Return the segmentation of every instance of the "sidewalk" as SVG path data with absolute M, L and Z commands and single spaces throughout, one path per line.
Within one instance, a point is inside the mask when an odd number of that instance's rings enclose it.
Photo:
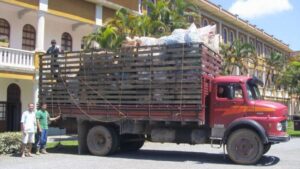
M 48 136 L 47 141 L 48 142 L 53 142 L 64 141 L 73 140 L 77 140 L 77 135 L 57 135 L 55 136 Z

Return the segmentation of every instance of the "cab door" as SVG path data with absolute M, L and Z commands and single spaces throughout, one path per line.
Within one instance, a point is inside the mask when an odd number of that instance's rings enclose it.
M 212 100 L 212 112 L 213 116 L 211 120 L 212 127 L 213 127 L 217 126 L 222 128 L 227 126 L 230 122 L 237 118 L 242 117 L 243 117 L 245 113 L 247 108 L 245 100 L 245 94 L 243 90 L 242 85 L 239 83 L 221 83 L 219 84 L 215 84 L 214 90 L 215 88 L 215 93 Z

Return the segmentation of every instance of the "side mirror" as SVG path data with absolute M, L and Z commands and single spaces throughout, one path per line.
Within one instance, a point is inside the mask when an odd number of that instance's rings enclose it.
M 234 100 L 234 88 L 231 84 L 229 87 L 229 92 L 228 99 L 232 100 L 233 98 Z

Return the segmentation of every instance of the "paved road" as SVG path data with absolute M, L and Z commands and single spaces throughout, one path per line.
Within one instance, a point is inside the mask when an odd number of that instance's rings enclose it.
M 245 166 L 233 164 L 228 158 L 224 158 L 222 149 L 214 149 L 210 148 L 210 145 L 199 145 L 195 146 L 170 144 L 146 143 L 144 147 L 139 151 L 134 153 L 122 152 L 109 157 L 100 157 L 89 155 L 76 155 L 76 147 L 67 147 L 60 149 L 51 150 L 53 153 L 33 157 L 23 158 L 11 156 L 0 156 L 0 168 L 3 169 L 201 169 L 214 169 L 218 168 L 227 169 L 261 168 L 288 169 L 300 169 L 300 138 L 294 138 L 290 142 L 274 145 L 268 153 L 261 159 L 257 165 L 249 166 Z

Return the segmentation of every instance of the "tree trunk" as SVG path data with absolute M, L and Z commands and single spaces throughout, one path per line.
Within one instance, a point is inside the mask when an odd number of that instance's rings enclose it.
M 263 95 L 265 98 L 265 93 L 268 82 L 269 74 L 270 74 L 270 70 L 267 71 L 266 81 L 264 85 L 263 91 Z

